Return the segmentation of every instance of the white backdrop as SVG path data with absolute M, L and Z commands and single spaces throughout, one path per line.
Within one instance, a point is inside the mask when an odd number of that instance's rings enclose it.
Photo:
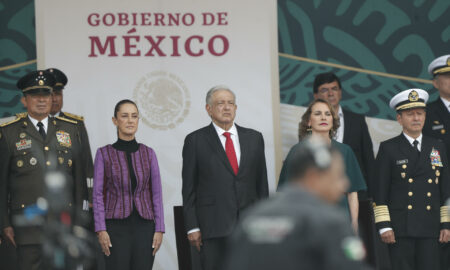
M 276 18 L 276 0 L 230 0 L 226 1 L 216 0 L 130 0 L 126 1 L 98 0 L 63 1 L 59 0 L 36 0 L 36 21 L 38 64 L 39 69 L 55 67 L 65 72 L 69 79 L 64 94 L 64 106 L 63 110 L 84 116 L 94 154 L 97 148 L 116 140 L 116 131 L 111 121 L 114 105 L 121 99 L 128 98 L 137 101 L 142 116 L 136 140 L 154 148 L 158 156 L 163 184 L 166 231 L 163 244 L 155 263 L 155 269 L 177 269 L 176 251 L 173 218 L 173 205 L 181 205 L 181 153 L 184 137 L 192 131 L 209 124 L 210 120 L 205 111 L 205 96 L 208 89 L 218 84 L 228 85 L 237 95 L 237 123 L 261 131 L 265 137 L 268 172 L 271 191 L 275 184 L 275 159 L 275 146 L 280 135 L 274 133 L 277 128 L 279 105 Z

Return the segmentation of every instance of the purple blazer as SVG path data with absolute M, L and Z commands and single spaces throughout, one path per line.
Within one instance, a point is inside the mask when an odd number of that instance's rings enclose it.
M 94 168 L 93 204 L 95 228 L 95 232 L 106 230 L 105 219 L 123 219 L 131 215 L 133 205 L 132 199 L 140 216 L 148 220 L 155 220 L 155 232 L 164 232 L 164 222 L 161 181 L 159 169 L 156 155 L 152 148 L 139 143 L 139 150 L 131 154 L 133 169 L 137 179 L 137 184 L 134 194 L 131 194 L 131 183 L 127 160 L 125 152 L 117 150 L 109 144 L 98 149 L 95 157 Z

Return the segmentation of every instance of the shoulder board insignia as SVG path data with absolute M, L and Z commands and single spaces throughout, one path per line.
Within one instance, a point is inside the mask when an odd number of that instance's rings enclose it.
M 16 117 L 20 118 L 24 118 L 27 117 L 28 113 L 26 112 L 20 112 L 22 113 L 18 113 L 17 112 Z
M 57 116 L 55 118 L 60 120 L 74 124 L 77 124 L 77 121 L 71 120 L 63 117 Z
M 0 127 L 4 127 L 19 121 L 23 118 L 18 117 L 17 118 L 8 122 L 1 124 L 0 123 Z
M 71 113 L 65 112 L 64 111 L 64 115 L 65 115 L 70 118 L 72 118 L 78 121 L 84 121 L 84 117 L 82 116 L 76 115 Z

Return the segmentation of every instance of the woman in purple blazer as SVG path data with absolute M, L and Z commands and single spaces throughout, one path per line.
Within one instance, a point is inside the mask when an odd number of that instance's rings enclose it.
M 105 255 L 106 270 L 120 269 L 152 269 L 154 257 L 161 245 L 164 231 L 164 222 L 161 180 L 156 155 L 152 148 L 136 142 L 135 135 L 138 127 L 139 113 L 136 104 L 130 100 L 122 100 L 115 106 L 113 122 L 117 129 L 118 139 L 113 145 L 109 144 L 97 150 L 94 165 L 94 176 L 93 203 L 95 227 L 99 242 Z

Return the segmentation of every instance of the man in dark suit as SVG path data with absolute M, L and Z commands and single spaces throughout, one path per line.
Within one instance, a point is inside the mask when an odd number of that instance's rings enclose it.
M 310 269 L 318 270 L 339 269 L 351 270 L 364 268 L 363 260 L 365 253 L 364 248 L 360 240 L 353 233 L 347 215 L 334 205 L 340 200 L 348 188 L 349 182 L 346 176 L 342 157 L 339 151 L 327 145 L 323 142 L 310 140 L 301 142 L 294 147 L 287 161 L 288 167 L 289 183 L 282 188 L 275 196 L 258 204 L 247 211 L 241 219 L 238 227 L 231 238 L 231 243 L 227 249 L 226 264 L 226 270 L 264 270 L 281 269 L 285 270 Z
M 427 104 L 427 115 L 423 131 L 424 134 L 433 137 L 442 141 L 446 145 L 447 159 L 450 159 L 450 81 L 450 55 L 444 55 L 433 60 L 428 67 L 428 71 L 433 77 L 433 86 L 439 91 L 439 97 L 433 102 Z M 445 244 L 442 246 L 441 261 L 441 269 L 446 270 L 450 269 L 450 244 Z
M 54 118 L 49 117 L 51 102 L 51 93 L 55 82 L 53 76 L 45 71 L 35 71 L 24 76 L 18 81 L 17 86 L 23 93 L 22 101 L 28 112 L 21 114 L 14 120 L 0 126 L 0 225 L 5 239 L 17 247 L 19 269 L 43 269 L 42 256 L 43 233 L 46 222 L 45 217 L 39 218 L 46 209 L 42 208 L 42 198 L 46 198 L 46 177 L 55 173 L 63 177 L 72 188 L 73 196 L 67 198 L 67 204 L 58 206 L 70 213 L 74 213 L 74 221 L 79 224 L 76 213 L 82 210 L 83 203 L 87 196 L 85 177 L 81 160 L 80 140 L 75 122 L 70 120 L 58 117 Z M 49 207 L 58 207 L 53 204 Z
M 329 102 L 339 116 L 340 118 L 340 126 L 337 131 L 335 139 L 339 142 L 349 145 L 352 149 L 357 159 L 367 185 L 369 194 L 372 188 L 369 182 L 369 178 L 374 161 L 373 145 L 364 116 L 342 108 L 340 105 L 340 101 L 342 97 L 342 88 L 340 80 L 334 73 L 329 72 L 318 74 L 315 78 L 313 88 L 314 97 L 323 99 Z M 358 193 L 360 199 L 367 199 L 367 194 L 363 191 Z
M 383 242 L 389 245 L 392 269 L 435 270 L 439 269 L 439 243 L 447 243 L 450 238 L 450 222 L 449 207 L 444 204 L 450 196 L 450 179 L 447 156 L 443 143 L 433 138 L 422 135 L 422 130 L 425 120 L 425 110 L 428 94 L 423 89 L 408 89 L 398 94 L 391 99 L 389 106 L 397 111 L 397 120 L 403 128 L 402 134 L 389 140 L 382 142 L 376 160 L 375 182 L 379 184 L 374 189 L 374 203 L 375 221 Z
M 212 120 L 211 124 L 186 136 L 183 149 L 183 167 L 182 171 L 183 185 L 182 189 L 184 218 L 189 241 L 199 252 L 203 270 L 219 269 L 221 267 L 226 238 L 231 234 L 236 224 L 241 211 L 257 201 L 268 196 L 268 185 L 264 147 L 264 143 L 262 134 L 254 130 L 238 126 L 234 122 L 237 107 L 235 101 L 235 94 L 225 86 L 217 86 L 208 91 L 206 98 L 206 109 Z

